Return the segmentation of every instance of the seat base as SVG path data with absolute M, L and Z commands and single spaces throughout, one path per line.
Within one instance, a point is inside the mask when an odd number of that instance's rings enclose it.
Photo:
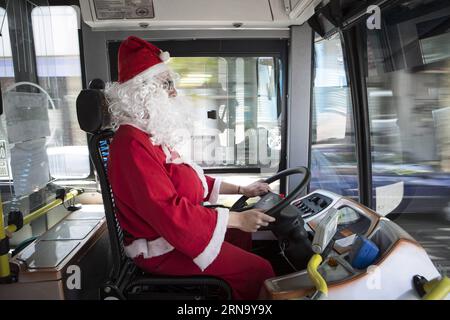
M 130 260 L 125 263 L 120 278 L 115 281 L 111 280 L 106 283 L 100 290 L 100 298 L 104 300 L 111 300 L 115 299 L 122 300 L 229 300 L 232 298 L 230 286 L 223 280 L 219 278 L 210 276 L 169 276 L 148 274 L 142 271 Z

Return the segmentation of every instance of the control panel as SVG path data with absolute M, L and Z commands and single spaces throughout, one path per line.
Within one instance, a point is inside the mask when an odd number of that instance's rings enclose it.
M 367 232 L 375 225 L 378 220 L 378 216 L 366 208 L 351 200 L 328 191 L 324 190 L 315 190 L 314 192 L 292 202 L 291 204 L 299 210 L 308 227 L 315 233 L 319 231 L 321 221 L 328 216 L 328 214 L 336 218 L 336 227 L 332 233 L 334 234 L 333 239 L 335 242 L 334 249 L 340 252 L 349 247 L 357 235 L 367 235 Z M 332 210 L 337 214 L 331 215 Z
M 318 193 L 312 193 L 306 197 L 301 199 L 297 202 L 291 203 L 294 205 L 301 211 L 303 219 L 314 215 L 320 212 L 329 206 L 334 200 L 322 194 Z

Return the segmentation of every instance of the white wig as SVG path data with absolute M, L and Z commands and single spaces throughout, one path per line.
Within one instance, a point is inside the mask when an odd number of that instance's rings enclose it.
M 149 74 L 145 72 L 123 83 L 114 82 L 106 85 L 105 92 L 109 105 L 109 110 L 111 117 L 113 128 L 116 129 L 122 124 L 131 124 L 150 134 L 154 144 L 159 145 L 166 144 L 171 147 L 175 147 L 184 141 L 191 132 L 189 111 L 190 103 L 185 97 L 170 97 L 167 88 L 169 79 L 176 79 L 177 75 L 165 67 L 162 72 Z

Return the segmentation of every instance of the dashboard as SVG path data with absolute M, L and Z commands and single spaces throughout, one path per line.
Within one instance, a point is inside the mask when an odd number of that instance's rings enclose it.
M 345 248 L 351 245 L 356 235 L 367 235 L 372 228 L 374 227 L 378 220 L 378 215 L 377 215 L 361 205 L 349 199 L 325 190 L 317 190 L 301 198 L 290 203 L 297 208 L 301 213 L 306 225 L 313 233 L 321 220 L 331 208 L 336 209 L 339 216 L 338 220 L 337 231 L 333 238 L 335 242 L 334 249 L 339 252 L 345 251 Z
M 411 279 L 418 274 L 430 274 L 429 278 L 436 278 L 439 273 L 423 248 L 400 227 L 388 219 L 381 216 L 372 210 L 348 198 L 323 190 L 317 190 L 290 203 L 296 212 L 301 212 L 305 223 L 305 229 L 316 236 L 330 231 L 332 241 L 325 241 L 320 253 L 322 260 L 317 270 L 326 282 L 328 289 L 328 299 L 384 299 L 397 298 L 401 299 L 415 291 Z M 299 268 L 294 272 L 265 280 L 265 289 L 270 299 L 311 299 L 316 291 L 306 268 Z M 369 269 L 373 265 L 377 266 L 383 275 L 380 286 L 381 290 L 368 289 L 367 285 L 373 276 Z M 370 252 L 375 252 L 376 256 L 372 256 L 366 265 L 359 264 L 358 259 L 366 259 Z M 362 246 L 362 239 L 365 239 L 366 246 Z M 325 225 L 331 228 L 324 229 Z

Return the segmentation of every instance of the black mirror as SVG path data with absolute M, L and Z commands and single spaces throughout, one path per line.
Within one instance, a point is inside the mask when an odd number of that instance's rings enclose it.
M 208 119 L 217 119 L 217 111 L 215 110 L 211 110 L 207 112 L 207 115 Z

